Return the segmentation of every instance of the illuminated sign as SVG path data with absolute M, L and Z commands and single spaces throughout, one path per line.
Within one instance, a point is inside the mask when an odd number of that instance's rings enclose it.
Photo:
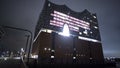
M 50 14 L 52 17 L 53 15 L 53 20 L 50 20 L 50 25 L 56 26 L 59 27 L 63 27 L 64 24 L 68 24 L 68 25 L 71 31 L 72 30 L 78 32 L 79 32 L 79 28 L 88 29 L 89 31 L 90 27 L 90 24 L 87 22 L 76 18 L 63 13 L 57 11 L 53 11 L 55 12 Z

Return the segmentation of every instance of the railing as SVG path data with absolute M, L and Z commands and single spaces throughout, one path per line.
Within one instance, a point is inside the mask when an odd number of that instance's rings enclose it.
M 28 32 L 30 35 L 30 39 L 28 51 L 27 59 L 27 63 L 29 63 L 30 53 L 31 53 L 32 41 L 33 36 L 31 31 L 29 30 L 20 28 L 8 26 L 2 25 L 0 25 L 4 28 L 16 30 Z M 28 39 L 26 44 L 27 46 L 28 44 Z

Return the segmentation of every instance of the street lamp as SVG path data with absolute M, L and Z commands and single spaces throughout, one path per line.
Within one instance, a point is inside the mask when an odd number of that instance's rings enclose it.
M 27 37 L 25 48 L 25 54 L 27 54 L 28 56 L 27 51 L 29 40 L 30 35 L 25 35 L 25 37 Z

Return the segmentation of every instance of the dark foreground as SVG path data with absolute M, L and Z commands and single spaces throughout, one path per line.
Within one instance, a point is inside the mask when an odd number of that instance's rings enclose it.
M 5 60 L 1 59 L 3 60 L 0 59 L 0 68 L 120 68 L 120 63 L 114 64 L 48 64 L 44 65 L 46 64 L 40 64 L 42 65 L 32 62 L 26 65 L 25 65 L 21 59 L 13 59 Z
M 78 64 L 80 65 L 74 64 L 75 65 L 71 64 L 73 65 L 65 64 L 67 65 L 61 64 L 57 65 L 59 64 L 55 65 L 40 65 L 42 66 L 38 65 L 37 67 L 36 66 L 32 66 L 29 68 L 35 68 L 36 67 L 37 68 L 110 68 L 108 67 L 113 68 L 117 68 L 114 66 L 110 66 L 98 65 L 93 65 L 81 64 L 82 65 Z

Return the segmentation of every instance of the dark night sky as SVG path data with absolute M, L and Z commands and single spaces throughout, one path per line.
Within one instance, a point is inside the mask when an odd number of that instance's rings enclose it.
M 120 21 L 120 7 L 119 9 L 120 4 L 120 0 L 49 0 L 52 2 L 61 5 L 65 4 L 66 5 L 74 11 L 79 12 L 83 11 L 84 9 L 88 9 L 90 12 L 98 14 L 97 15 L 98 21 L 100 29 L 101 36 L 102 40 L 104 56 L 106 57 L 110 56 L 115 57 L 120 57 L 120 39 Z M 34 34 L 35 26 L 37 23 L 39 16 L 40 13 L 43 7 L 45 1 L 43 0 L 0 0 L 0 24 L 5 25 L 27 29 L 33 32 Z M 22 43 L 24 39 L 25 41 L 25 38 L 23 38 Z M 11 47 L 10 45 L 6 47 Z M 6 42 L 8 42 L 7 40 Z M 0 46 L 2 46 L 1 44 Z M 19 34 L 18 35 L 19 37 Z M 24 43 L 25 45 L 25 42 Z

